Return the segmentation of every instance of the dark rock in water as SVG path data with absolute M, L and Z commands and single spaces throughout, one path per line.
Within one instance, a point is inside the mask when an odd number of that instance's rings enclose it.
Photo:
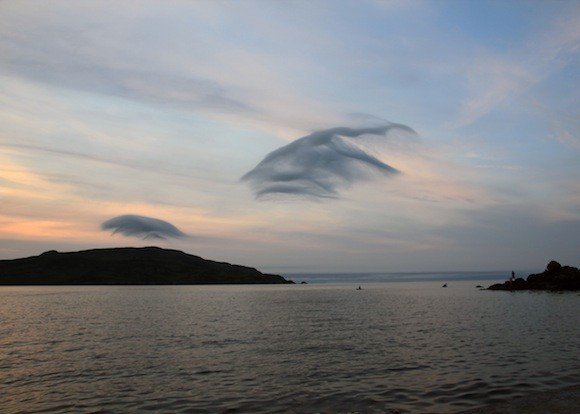
M 62 253 L 53 250 L 34 257 L 10 260 L 0 260 L 0 285 L 136 285 L 179 284 L 271 284 L 294 283 L 278 275 L 264 274 L 253 268 L 208 260 L 179 251 L 163 249 L 156 247 L 146 247 L 144 248 L 114 248 Z
M 527 279 L 519 278 L 512 282 L 509 280 L 501 284 L 494 284 L 487 289 L 492 290 L 539 290 L 562 291 L 580 290 L 580 270 L 574 267 L 568 266 L 561 266 L 557 261 L 551 261 L 548 265 L 545 271 L 539 274 L 535 274 L 529 275 Z

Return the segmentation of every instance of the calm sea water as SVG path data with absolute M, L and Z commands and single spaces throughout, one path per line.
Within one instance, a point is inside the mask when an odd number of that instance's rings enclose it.
M 275 413 L 389 413 L 396 409 L 403 413 L 453 412 L 537 391 L 580 383 L 580 294 L 572 293 L 493 292 L 476 290 L 474 281 L 454 282 L 443 290 L 440 282 L 368 284 L 358 292 L 352 284 L 333 284 L 281 286 L 0 287 L 0 412 L 5 413 L 78 412 Z

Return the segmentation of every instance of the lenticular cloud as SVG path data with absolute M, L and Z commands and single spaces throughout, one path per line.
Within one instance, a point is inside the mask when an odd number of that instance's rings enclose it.
M 114 234 L 120 233 L 128 237 L 136 237 L 144 239 L 161 239 L 186 237 L 186 234 L 182 232 L 176 227 L 170 223 L 159 219 L 136 215 L 124 215 L 115 217 L 104 222 L 100 225 L 102 230 L 112 230 Z
M 319 131 L 298 139 L 270 153 L 253 169 L 240 179 L 250 183 L 257 198 L 269 195 L 282 194 L 321 198 L 338 198 L 338 189 L 348 187 L 353 183 L 370 179 L 376 173 L 387 175 L 397 174 L 398 170 L 372 156 L 356 145 L 355 141 L 365 136 L 387 135 L 391 130 L 397 129 L 408 132 L 415 133 L 412 129 L 406 125 L 390 123 L 379 127 L 359 128 L 340 127 Z

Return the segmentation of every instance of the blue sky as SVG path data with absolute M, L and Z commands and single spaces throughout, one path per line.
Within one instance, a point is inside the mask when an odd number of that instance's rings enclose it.
M 542 269 L 549 260 L 580 266 L 580 110 L 579 99 L 580 5 L 574 1 L 137 1 L 7 1 L 0 2 L 0 260 L 32 255 L 51 249 L 65 251 L 99 247 L 161 245 L 213 259 L 250 265 L 269 272 L 330 272 Z M 168 221 L 188 237 L 152 240 L 101 230 L 101 223 L 124 214 Z M 324 132 L 336 127 L 373 128 L 394 124 L 408 127 L 353 137 Z M 281 154 L 252 183 L 242 179 L 274 150 Z M 256 188 L 284 189 L 261 198 Z M 319 184 L 332 191 L 316 195 Z M 387 175 L 385 165 L 399 173 Z

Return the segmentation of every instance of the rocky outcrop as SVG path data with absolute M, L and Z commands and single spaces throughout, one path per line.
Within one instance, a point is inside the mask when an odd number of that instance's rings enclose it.
M 514 281 L 507 281 L 503 283 L 490 286 L 488 290 L 538 290 L 563 291 L 580 290 L 580 269 L 569 266 L 561 266 L 557 261 L 551 261 L 547 266 L 545 271 L 539 274 L 533 274 L 528 276 L 526 280 L 519 278 Z
M 114 248 L 62 253 L 52 250 L 33 257 L 10 260 L 0 260 L 0 285 L 147 285 L 170 284 L 271 284 L 292 283 L 281 276 L 264 274 L 253 268 L 208 260 L 179 251 L 163 249 L 156 247 L 146 247 L 144 248 Z

